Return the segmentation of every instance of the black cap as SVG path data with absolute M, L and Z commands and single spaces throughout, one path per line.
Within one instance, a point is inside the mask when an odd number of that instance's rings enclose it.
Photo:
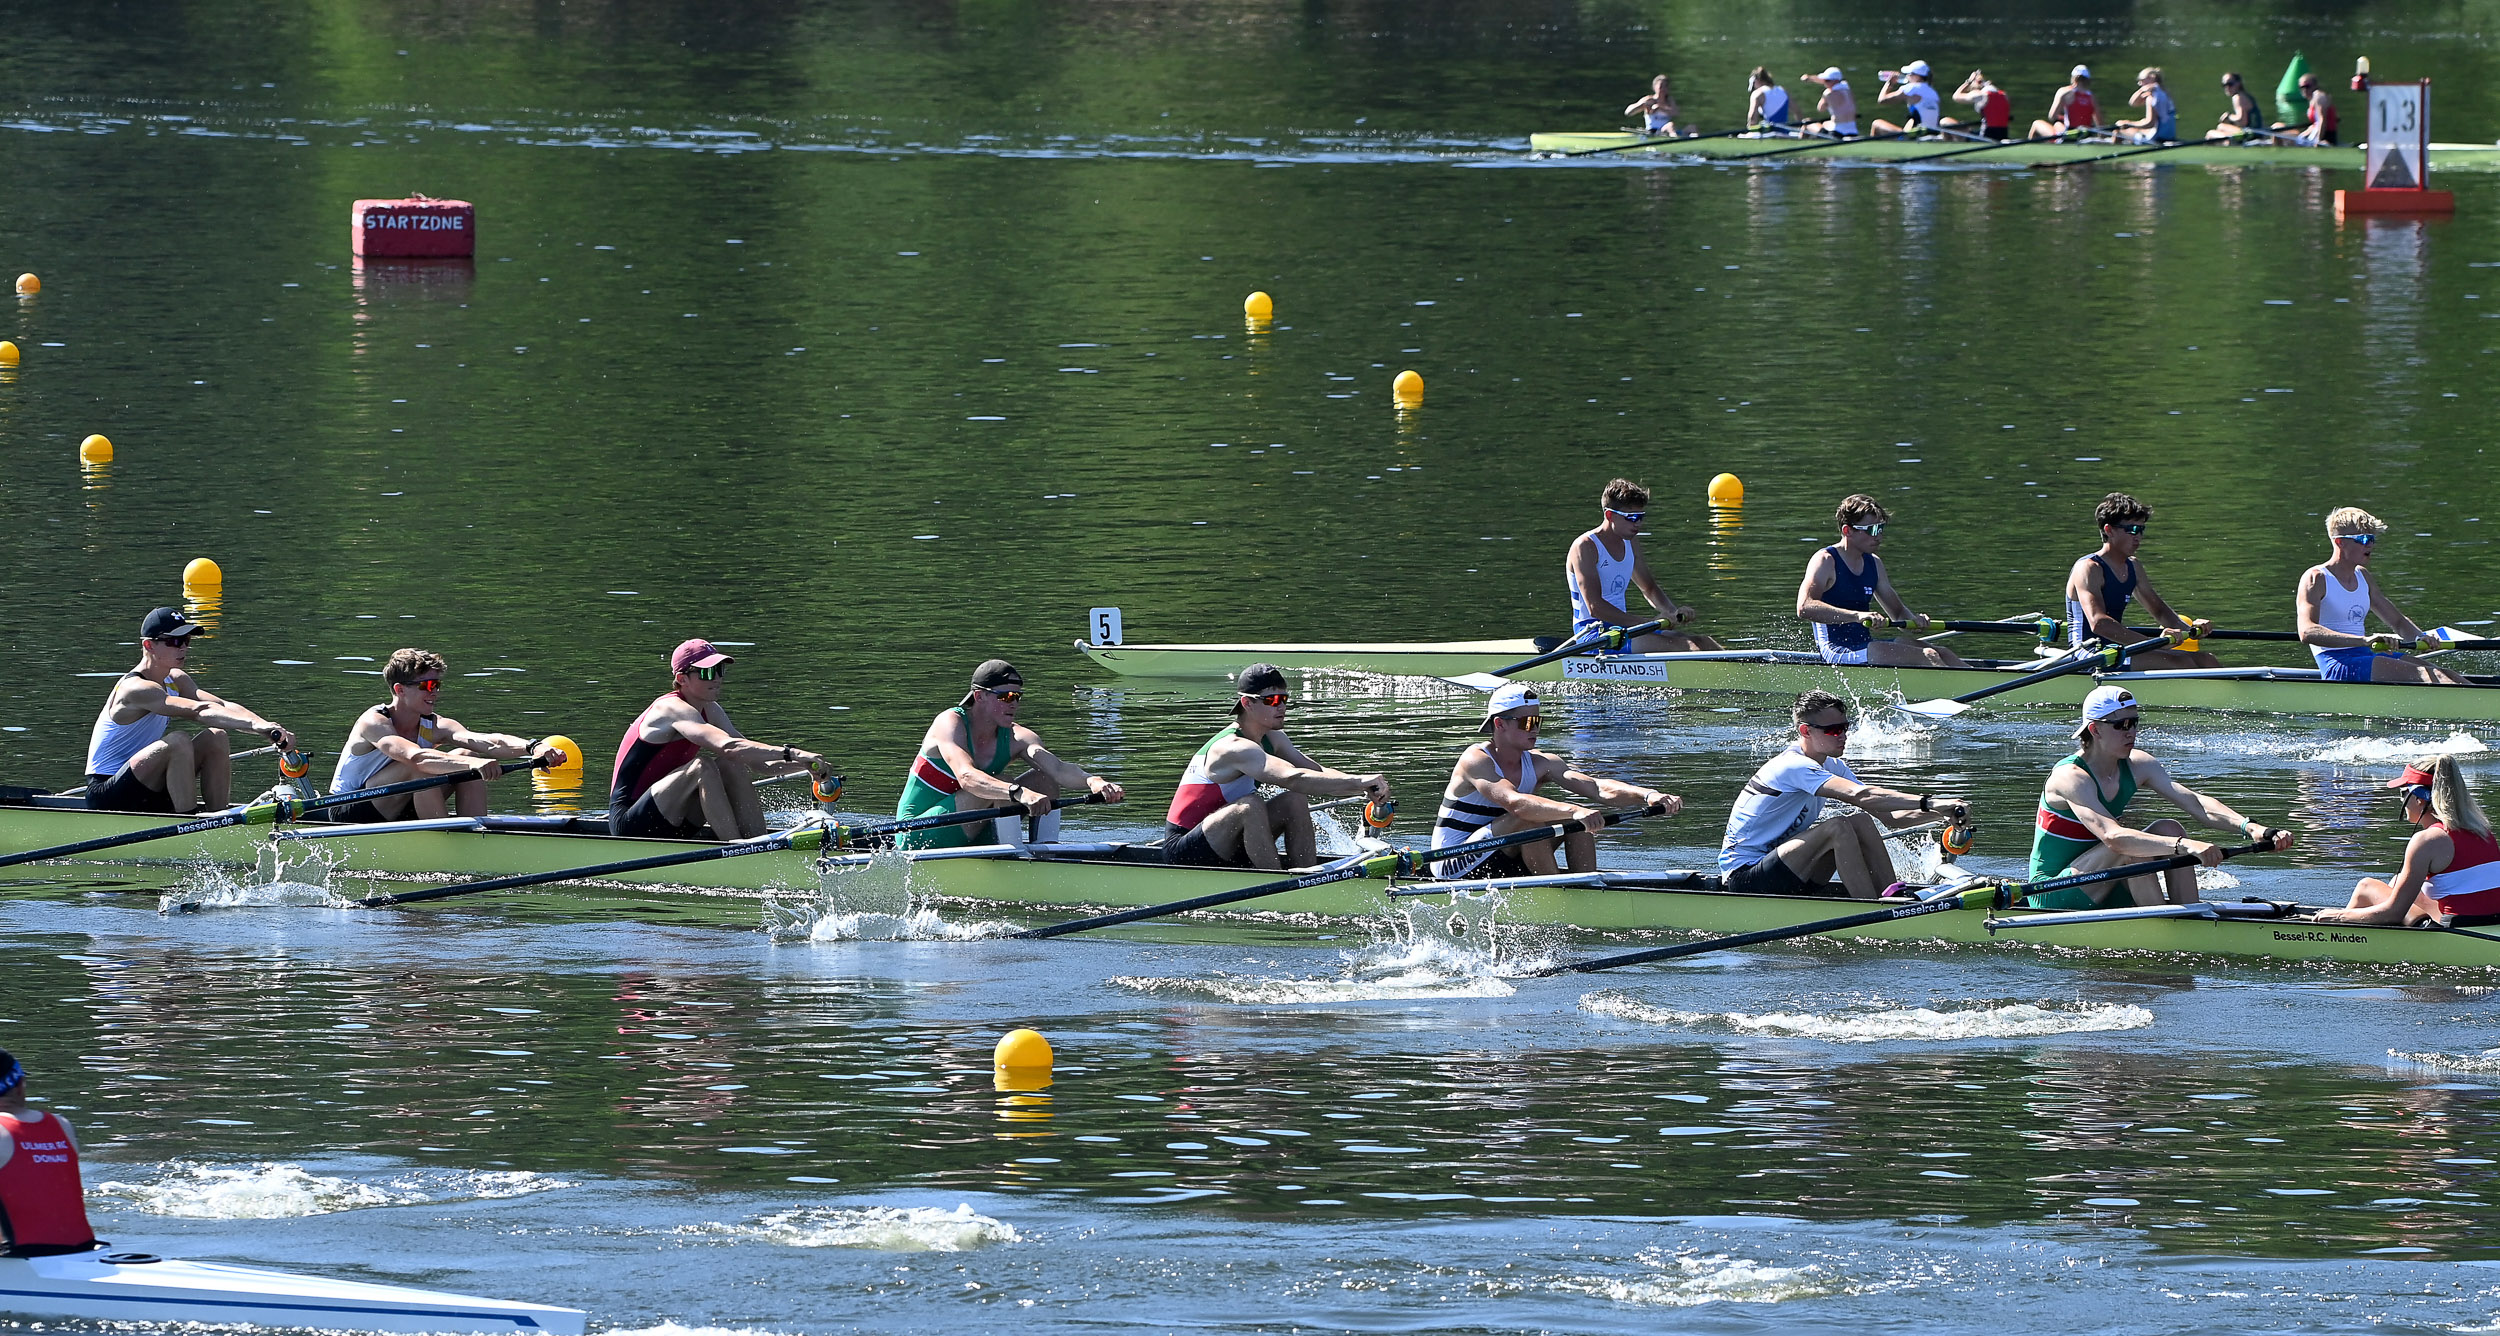
M 153 609 L 143 620 L 140 633 L 143 639 L 159 640 L 186 636 L 196 633 L 200 627 L 185 620 L 176 608 L 168 606 Z
M 1259 695 L 1287 690 L 1287 683 L 1283 671 L 1271 663 L 1259 662 L 1247 666 L 1238 673 L 1234 681 L 1236 695 Z
M 994 658 L 983 662 L 974 670 L 964 703 L 969 703 L 974 693 L 1022 688 L 1023 680 L 1019 671 L 1008 661 Z

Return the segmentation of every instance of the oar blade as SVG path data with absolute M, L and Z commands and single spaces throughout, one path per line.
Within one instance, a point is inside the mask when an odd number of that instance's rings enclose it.
M 1935 719 L 1950 719 L 1965 713 L 1972 707 L 1968 704 L 1950 699 L 1933 699 L 1924 701 L 1902 702 L 1895 707 L 1905 712 Z
M 1455 686 L 1478 691 L 1491 692 L 1507 684 L 1509 680 L 1493 673 L 1479 672 L 1455 676 L 1441 677 L 1441 681 Z

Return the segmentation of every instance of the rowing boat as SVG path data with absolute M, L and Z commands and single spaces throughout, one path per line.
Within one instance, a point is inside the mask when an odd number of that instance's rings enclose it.
M 1842 159 L 1900 164 L 1928 155 L 1983 147 L 1976 141 L 1866 137 L 1807 150 L 1799 137 L 1744 136 L 1666 141 L 1634 132 L 1532 133 L 1530 151 L 1541 154 L 1585 154 L 1603 151 L 1604 158 L 1663 154 L 1711 160 L 1729 160 L 1793 145 L 1801 149 L 1772 161 L 1803 162 L 1818 159 Z M 2149 146 L 2102 143 L 2007 141 L 2003 147 L 1945 160 L 1956 166 L 2040 166 L 2111 157 L 2114 164 L 2157 165 L 2300 167 L 2363 170 L 2363 150 L 2357 146 L 2304 146 L 2278 143 L 2239 145 L 2224 143 L 2176 147 L 2132 159 L 2114 155 Z M 2430 164 L 2434 170 L 2500 170 L 2500 144 L 2435 143 L 2430 146 Z M 1655 140 L 1654 147 L 1630 147 Z
M 2266 713 L 2364 716 L 2391 719 L 2468 722 L 2500 720 L 2500 678 L 2473 677 L 2467 686 L 2324 682 L 2315 668 L 2238 667 L 2147 672 L 2074 673 L 2000 696 L 1992 704 L 2073 707 L 2101 682 L 2126 686 L 2145 706 Z M 1974 660 L 1969 668 L 1834 666 L 1805 651 L 1752 650 L 1675 654 L 1617 654 L 1574 657 L 1515 674 L 1521 681 L 1572 681 L 1648 687 L 1793 695 L 1804 690 L 1841 688 L 1860 697 L 1897 693 L 1912 700 L 1957 696 L 1996 685 L 2043 666 L 2043 661 Z M 1098 665 L 1123 676 L 1219 679 L 1259 660 L 1293 671 L 1443 677 L 1490 671 L 1553 647 L 1546 641 L 1513 639 L 1454 642 L 1075 645 Z
M 400 1332 L 536 1332 L 580 1336 L 586 1323 L 582 1310 L 275 1271 L 251 1267 L 163 1258 L 135 1252 L 91 1252 L 43 1257 L 0 1257 L 0 1312 L 33 1317 L 149 1324 L 254 1325 L 267 1327 Z
M 941 903 L 990 912 L 1138 907 L 1259 884 L 1276 874 L 1249 870 L 1168 866 L 1152 846 L 1106 842 L 1023 847 L 997 845 L 828 857 L 785 850 L 603 879 L 639 887 L 807 900 L 844 909 L 900 909 L 910 903 Z M 1716 890 L 1714 877 L 1692 872 L 1623 872 L 1496 880 L 1346 881 L 1251 901 L 1242 913 L 1361 919 L 1418 904 L 1453 907 L 1468 919 L 1603 932 L 1741 932 L 1814 921 L 1856 902 L 1810 897 L 1741 895 Z M 700 847 L 699 842 L 627 839 L 594 833 L 599 824 L 558 815 L 294 828 L 281 839 L 311 837 L 319 846 L 334 893 L 353 898 L 340 879 L 361 876 L 431 879 L 553 871 Z M 2029 934 L 2026 939 L 2063 947 L 2365 963 L 2500 967 L 2500 940 L 2420 929 L 2322 925 L 2269 905 L 2252 905 L 2215 919 L 2135 919 L 2069 924 Z M 0 852 L 39 848 L 157 818 L 0 803 Z M 252 866 L 268 841 L 229 827 L 147 845 L 151 859 Z M 1847 936 L 1918 943 L 1998 941 L 1982 914 L 1945 913 L 1857 930 Z M 2032 913 L 2014 909 L 1998 918 L 2018 922 Z M 132 858 L 127 848 L 93 856 Z

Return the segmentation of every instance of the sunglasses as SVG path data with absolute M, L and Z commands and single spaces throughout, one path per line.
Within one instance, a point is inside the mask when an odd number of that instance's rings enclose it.
M 730 665 L 697 666 L 687 670 L 700 680 L 709 681 L 721 680 L 725 675 L 729 666 Z
M 152 639 L 157 643 L 167 647 L 179 649 L 187 647 L 192 638 L 191 633 L 179 636 L 156 637 Z
M 1845 719 L 1839 723 L 1830 725 L 1816 724 L 1809 724 L 1804 726 L 1826 736 L 1837 737 L 1846 735 L 1851 729 L 1851 722 Z
M 436 678 L 411 681 L 408 685 L 416 690 L 431 692 L 439 690 L 442 684 L 440 679 Z
M 1646 510 L 1632 511 L 1616 510 L 1610 507 L 1605 507 L 1608 513 L 1618 516 L 1629 522 L 1637 524 L 1645 518 Z
M 1497 717 L 1513 724 L 1524 731 L 1536 731 L 1541 725 L 1541 714 L 1532 713 L 1524 716 L 1513 716 L 1505 715 Z
M 1278 692 L 1259 695 L 1246 695 L 1242 699 L 1259 703 L 1274 708 L 1282 708 L 1289 704 L 1290 698 L 1289 693 Z
M 2409 801 L 2418 800 L 2428 805 L 2432 800 L 2432 790 L 2426 786 L 2416 785 L 2409 787 L 2402 791 L 2402 801 Z
M 1020 689 L 1007 689 L 1001 690 L 983 689 L 1002 703 L 1009 704 L 1020 702 L 1025 693 Z
M 1845 524 L 1843 528 L 1852 529 L 1864 533 L 1870 536 L 1880 536 L 1886 527 L 1884 522 L 1877 522 L 1872 524 Z
M 2114 524 L 2107 527 L 2133 535 L 2142 535 L 2148 527 L 2145 523 L 2132 523 L 2130 524 Z
M 2371 546 L 2375 540 L 2375 535 L 2366 534 L 2349 534 L 2337 536 L 2337 541 L 2349 542 L 2365 548 Z
M 2131 718 L 2119 719 L 2114 718 L 2097 721 L 2118 731 L 2133 733 L 2139 728 L 2140 718 Z

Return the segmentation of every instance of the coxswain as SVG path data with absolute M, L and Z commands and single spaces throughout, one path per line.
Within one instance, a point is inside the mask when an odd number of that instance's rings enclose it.
M 1898 71 L 1879 71 L 1883 82 L 1877 98 L 1878 104 L 1895 99 L 1903 101 L 1906 114 L 1903 122 L 1897 125 L 1885 119 L 1874 119 L 1870 124 L 1871 133 L 1878 136 L 1898 136 L 1935 134 L 1942 126 L 1942 99 L 1930 80 L 1931 68 L 1925 60 L 1915 60 Z
M 426 776 L 471 772 L 473 777 L 456 782 L 450 804 L 441 787 L 362 801 L 330 811 L 332 819 L 350 823 L 440 818 L 453 806 L 461 817 L 483 817 L 488 812 L 487 782 L 502 773 L 493 761 L 529 758 L 548 768 L 561 763 L 563 753 L 532 737 L 474 732 L 435 709 L 448 667 L 442 655 L 415 647 L 396 650 L 384 666 L 383 679 L 391 699 L 359 715 L 337 760 L 329 789 L 334 795 Z
M 1300 751 L 1284 732 L 1290 700 L 1282 670 L 1264 662 L 1241 669 L 1234 682 L 1234 723 L 1219 731 L 1190 758 L 1169 809 L 1163 850 L 1168 864 L 1250 868 L 1311 867 L 1317 860 L 1317 837 L 1307 797 L 1365 795 L 1373 802 L 1388 802 L 1391 785 L 1383 773 L 1356 775 L 1321 765 Z M 1286 791 L 1262 799 L 1256 789 L 1262 782 Z
M 1817 551 L 1810 560 L 1798 592 L 1796 615 L 1812 624 L 1816 647 L 1828 664 L 1845 665 L 1960 667 L 1966 662 L 1941 646 L 1876 638 L 1874 632 L 1898 621 L 1925 631 L 1932 620 L 1909 609 L 1893 587 L 1877 553 L 1890 515 L 1877 501 L 1863 494 L 1854 494 L 1841 501 L 1835 515 L 1840 540 Z
M 1749 76 L 1746 121 L 1747 129 L 1783 133 L 1791 130 L 1792 104 L 1789 93 L 1764 66 L 1756 66 Z
M 743 840 L 763 836 L 767 826 L 752 775 L 824 774 L 828 766 L 821 755 L 791 746 L 775 746 L 744 737 L 719 703 L 727 672 L 734 659 L 703 638 L 682 641 L 669 656 L 674 689 L 655 699 L 626 731 L 618 747 L 609 800 L 609 826 L 613 835 L 649 838 Z
M 2124 646 L 2139 639 L 2124 623 L 2129 603 L 2140 601 L 2151 616 L 2178 642 L 2211 632 L 2210 621 L 2186 622 L 2157 593 L 2137 557 L 2153 514 L 2152 507 L 2124 492 L 2110 492 L 2099 502 L 2094 515 L 2103 541 L 2099 549 L 2075 561 L 2065 587 L 2066 613 L 2070 646 L 2079 648 L 2093 638 L 2107 646 Z M 2219 660 L 2208 652 L 2154 649 L 2138 651 L 2129 657 L 2127 666 L 2136 672 L 2220 667 Z
M 2331 146 L 2339 143 L 2339 121 L 2335 102 L 2315 74 L 2303 74 L 2298 81 L 2298 87 L 2303 97 L 2307 120 L 2299 123 L 2276 122 L 2271 128 L 2289 142 L 2304 146 Z
M 2319 912 L 2315 918 L 2328 922 L 2410 924 L 2434 921 L 2446 926 L 2500 922 L 2500 848 L 2454 757 L 2442 755 L 2425 764 L 2408 765 L 2386 787 L 2400 790 L 2403 818 L 2415 828 L 2395 879 L 2361 878 L 2346 907 Z
M 2339 682 L 2395 682 L 2461 685 L 2461 679 L 2436 667 L 2405 659 L 2400 648 L 2406 644 L 2428 653 L 2441 643 L 2427 635 L 2370 580 L 2368 573 L 2376 542 L 2387 532 L 2385 523 L 2357 507 L 2342 507 L 2329 514 L 2326 523 L 2332 550 L 2331 560 L 2302 572 L 2296 592 L 2296 623 L 2301 641 L 2310 647 L 2323 681 Z M 2367 634 L 2366 623 L 2375 614 L 2392 634 Z
M 927 728 L 894 813 L 904 819 L 982 808 L 1021 807 L 1030 821 L 1033 843 L 1056 842 L 1060 818 L 1053 806 L 1063 792 L 1079 791 L 1113 804 L 1125 798 L 1123 787 L 1057 757 L 1044 747 L 1035 731 L 1017 721 L 1025 684 L 1018 669 L 1004 659 L 990 659 L 975 668 L 966 694 L 958 704 L 938 714 Z M 993 821 L 907 832 L 896 841 L 905 850 L 1002 843 Z M 988 741 L 983 755 L 974 752 L 976 738 Z
M 1636 625 L 1639 620 L 1628 609 L 1628 592 L 1636 586 L 1669 627 L 1685 626 L 1699 619 L 1698 609 L 1677 603 L 1661 589 L 1639 544 L 1640 527 L 1651 497 L 1642 484 L 1616 477 L 1601 490 L 1601 524 L 1574 539 L 1567 554 L 1566 579 L 1573 620 L 1571 638 L 1581 641 L 1604 634 L 1609 628 Z M 1640 653 L 1716 651 L 1723 647 L 1712 637 L 1691 631 L 1664 630 L 1627 641 L 1621 648 Z
M 2037 881 L 2169 857 L 2194 855 L 2204 867 L 2218 866 L 2223 857 L 2220 845 L 2187 838 L 2182 823 L 2166 817 L 2134 828 L 2121 820 L 2141 787 L 2148 787 L 2205 826 L 2240 833 L 2252 843 L 2280 850 L 2292 847 L 2292 833 L 2263 827 L 2219 801 L 2178 783 L 2157 760 L 2138 747 L 2139 705 L 2130 690 L 2104 683 L 2088 693 L 2074 735 L 2078 750 L 2053 768 L 2039 803 L 2027 880 Z M 2193 868 L 2174 868 L 2156 880 L 2149 876 L 2035 894 L 2025 900 L 2030 908 L 2069 910 L 2195 902 L 2199 897 Z
M 1967 816 L 1967 805 L 1957 799 L 1908 793 L 1862 783 L 1843 759 L 1851 726 L 1844 698 L 1814 689 L 1798 696 L 1791 709 L 1796 741 L 1754 772 L 1737 798 L 1728 817 L 1718 862 L 1725 891 L 1753 895 L 1831 895 L 1836 890 L 1856 899 L 1873 899 L 1901 889 L 1882 829 L 1912 826 L 1940 814 L 1959 822 Z M 1826 800 L 1851 804 L 1859 811 L 1830 821 L 1819 820 Z
M 2010 97 L 1982 70 L 1973 70 L 1953 95 L 1954 100 L 1971 104 L 1974 108 L 1979 137 L 2002 141 L 2010 138 L 2012 103 Z M 1948 127 L 1959 128 L 1966 123 L 1948 116 L 1942 123 Z
M 1857 110 L 1853 94 L 1840 68 L 1833 66 L 1818 74 L 1803 76 L 1806 81 L 1822 85 L 1824 90 L 1816 105 L 1816 113 L 1822 118 L 1802 126 L 1805 130 L 1843 138 L 1857 136 Z
M 223 809 L 230 803 L 232 770 L 228 730 L 259 734 L 284 751 L 295 749 L 292 732 L 238 703 L 226 700 L 202 688 L 185 669 L 190 641 L 201 629 L 171 607 L 158 607 L 142 619 L 139 665 L 118 678 L 92 727 L 86 761 L 86 803 L 92 809 L 185 815 L 202 808 Z M 196 733 L 170 731 L 174 720 L 202 725 Z
M 1642 117 L 1646 133 L 1653 136 L 1678 137 L 1681 133 L 1675 124 L 1679 109 L 1670 90 L 1668 76 L 1662 73 L 1654 77 L 1649 92 L 1626 106 L 1623 115 Z
M 1563 866 L 1576 873 L 1596 870 L 1594 836 L 1606 824 L 1598 808 L 1539 796 L 1538 789 L 1547 783 L 1578 797 L 1623 808 L 1660 808 L 1659 815 L 1674 816 L 1681 808 L 1681 799 L 1655 790 L 1589 775 L 1569 767 L 1561 757 L 1534 749 L 1542 719 L 1538 693 L 1526 684 L 1511 682 L 1495 690 L 1478 731 L 1491 736 L 1464 749 L 1445 788 L 1432 835 L 1432 848 L 1439 849 L 1569 821 L 1586 821 L 1587 829 L 1558 840 L 1539 841 L 1436 864 L 1436 875 L 1449 878 L 1549 875 L 1557 871 L 1556 845 L 1563 849 Z
M 2163 83 L 2163 71 L 2158 67 L 2145 67 L 2139 71 L 2137 89 L 2130 95 L 2129 103 L 2143 111 L 2142 119 L 2116 121 L 2117 138 L 2125 142 L 2144 143 L 2172 143 L 2178 139 L 2176 105 Z
M 2240 140 L 2254 133 L 2263 135 L 2264 129 L 2260 104 L 2246 88 L 2241 74 L 2227 71 L 2222 78 L 2222 87 L 2229 105 L 2215 128 L 2206 135 L 2207 140 Z
M 84 1252 L 100 1246 L 85 1212 L 77 1140 L 67 1121 L 57 1113 L 30 1107 L 25 1088 L 25 1070 L 13 1056 L 0 1050 L 0 1241 L 9 1257 L 38 1257 Z
M 2054 96 L 2047 117 L 2032 123 L 2029 137 L 2035 139 L 2061 139 L 2075 132 L 2088 132 L 2099 128 L 2096 101 L 2090 87 L 2091 77 L 2088 67 L 2079 64 L 2071 70 L 2069 83 L 2061 87 Z

